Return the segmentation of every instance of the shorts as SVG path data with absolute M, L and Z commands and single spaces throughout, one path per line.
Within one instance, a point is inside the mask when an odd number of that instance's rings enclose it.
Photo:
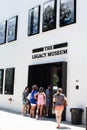
M 31 106 L 36 106 L 36 104 L 31 103 Z
M 23 105 L 29 105 L 29 100 L 27 99 L 22 99 Z
M 64 110 L 64 106 L 55 106 L 55 110 Z

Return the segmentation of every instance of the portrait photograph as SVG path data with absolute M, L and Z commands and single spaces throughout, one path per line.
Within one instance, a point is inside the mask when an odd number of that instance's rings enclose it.
M 65 26 L 71 24 L 76 23 L 76 0 L 61 0 L 60 5 L 60 27 Z
M 5 92 L 3 93 L 10 95 L 8 94 L 13 94 L 14 92 L 14 78 L 15 72 L 15 68 L 7 68 L 5 72 Z
M 13 41 L 17 39 L 17 28 L 18 16 L 17 16 L 10 18 L 8 21 L 8 30 L 7 41 L 9 42 Z
M 38 7 L 33 8 L 28 11 L 28 37 L 30 35 L 34 35 L 39 33 L 40 19 L 40 6 L 36 6 Z
M 3 21 L 5 22 L 0 23 L 0 45 L 6 43 L 6 33 L 7 25 L 7 21 Z
M 51 30 L 56 28 L 56 0 L 51 0 L 51 1 L 44 3 L 43 8 L 43 18 L 42 23 L 43 21 L 42 25 L 42 29 L 43 33 L 45 31 Z
M 4 73 L 4 69 L 0 69 L 0 94 L 4 93 L 3 92 L 3 79 Z

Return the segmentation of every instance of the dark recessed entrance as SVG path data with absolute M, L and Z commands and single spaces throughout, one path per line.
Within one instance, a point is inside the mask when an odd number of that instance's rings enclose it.
M 37 87 L 43 86 L 43 87 L 46 91 L 47 86 L 50 85 L 51 85 L 52 89 L 51 89 L 52 91 L 51 92 L 52 96 L 50 97 L 52 98 L 53 95 L 56 91 L 57 87 L 61 87 L 63 90 L 63 92 L 66 96 L 67 78 L 67 62 L 59 62 L 55 63 L 42 64 L 36 65 L 31 65 L 29 66 L 28 79 L 28 85 L 30 88 L 30 92 L 31 90 L 32 85 L 36 84 L 39 86 Z M 52 99 L 51 99 L 50 106 L 49 115 L 50 117 L 54 117 L 54 113 L 52 109 Z M 64 111 L 62 119 L 65 120 L 65 111 Z

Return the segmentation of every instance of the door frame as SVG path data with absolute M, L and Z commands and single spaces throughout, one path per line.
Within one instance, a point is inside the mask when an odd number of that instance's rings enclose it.
M 43 67 L 43 66 L 48 65 L 48 67 L 53 65 L 58 65 L 61 66 L 61 68 L 62 70 L 61 70 L 61 75 L 63 76 L 61 78 L 62 81 L 61 81 L 61 87 L 63 89 L 63 93 L 67 96 L 67 62 L 66 61 L 62 61 L 62 62 L 52 62 L 53 63 L 35 64 L 35 65 L 30 65 L 28 66 L 28 85 L 29 87 L 32 87 L 30 86 L 31 83 L 29 83 L 30 73 L 29 73 L 31 70 L 30 70 L 32 68 L 33 69 L 34 67 L 39 67 L 40 70 L 40 67 Z M 66 120 L 66 108 L 63 113 L 62 120 Z M 52 85 L 52 80 L 50 80 L 50 85 Z M 52 115 L 52 113 L 51 113 L 51 115 L 49 116 L 54 117 L 54 115 Z M 52 106 L 51 106 L 51 109 L 50 112 L 52 112 Z M 52 79 L 52 77 L 50 77 Z M 51 69 L 51 68 L 50 68 Z M 32 71 L 33 71 L 33 70 Z M 34 73 L 34 72 L 33 72 Z M 50 73 L 51 73 L 51 72 Z M 53 88 L 52 88 L 53 89 Z M 30 89 L 31 90 L 31 89 Z

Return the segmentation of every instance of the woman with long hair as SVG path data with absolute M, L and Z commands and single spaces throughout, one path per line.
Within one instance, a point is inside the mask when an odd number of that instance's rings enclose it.
M 29 99 L 28 101 L 27 97 L 29 93 L 29 87 L 28 86 L 26 87 L 25 88 L 22 94 L 22 100 L 23 104 L 22 111 L 22 115 L 29 114 L 29 106 L 30 108 Z
M 35 97 L 37 100 L 37 106 L 36 115 L 36 119 L 38 119 L 38 114 L 40 110 L 40 119 L 42 119 L 43 108 L 46 102 L 46 96 L 43 90 L 43 87 L 41 87 L 40 86 L 39 91 L 36 95 L 35 93 Z

